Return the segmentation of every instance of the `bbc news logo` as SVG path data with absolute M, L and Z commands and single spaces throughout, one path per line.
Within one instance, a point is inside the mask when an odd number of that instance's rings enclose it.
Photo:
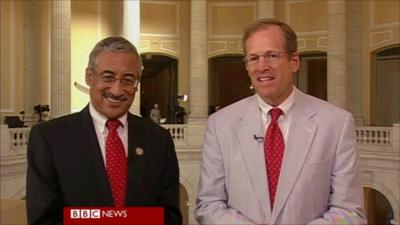
M 128 214 L 127 210 L 114 210 L 90 209 L 70 209 L 70 218 L 73 219 L 91 219 L 110 218 L 127 218 Z
M 160 207 L 64 207 L 64 225 L 105 225 L 103 224 L 112 225 L 164 225 L 164 208 Z

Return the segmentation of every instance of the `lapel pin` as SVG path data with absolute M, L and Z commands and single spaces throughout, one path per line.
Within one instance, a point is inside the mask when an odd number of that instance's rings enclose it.
M 136 155 L 141 156 L 144 154 L 144 150 L 142 148 L 138 147 L 137 149 L 136 147 Z

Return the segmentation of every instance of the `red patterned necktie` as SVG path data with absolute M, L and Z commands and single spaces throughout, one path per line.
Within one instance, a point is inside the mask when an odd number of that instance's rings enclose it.
M 114 202 L 115 207 L 123 207 L 125 204 L 126 189 L 127 179 L 127 160 L 123 144 L 118 134 L 117 128 L 121 125 L 120 120 L 113 119 L 109 119 L 106 123 L 109 132 L 107 137 L 106 144 L 106 167 L 108 178 L 111 188 L 113 196 Z
M 277 187 L 283 157 L 284 153 L 284 141 L 282 133 L 279 127 L 278 120 L 279 116 L 283 113 L 281 109 L 277 108 L 274 108 L 269 111 L 269 113 L 271 116 L 271 121 L 268 127 L 265 135 L 264 150 L 266 165 L 268 180 L 269 191 L 270 197 L 271 209 L 273 208 Z

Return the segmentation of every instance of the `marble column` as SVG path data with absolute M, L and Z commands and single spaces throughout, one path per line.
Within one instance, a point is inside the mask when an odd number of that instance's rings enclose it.
M 361 50 L 362 46 L 360 41 L 361 39 L 361 15 L 359 9 L 361 2 L 347 2 L 342 0 L 327 1 L 328 7 L 328 50 L 327 54 L 328 58 L 327 66 L 328 92 L 328 101 L 345 109 L 353 113 L 357 125 L 362 125 L 363 121 L 362 116 L 362 91 L 361 87 L 362 69 L 361 64 L 362 56 Z
M 133 44 L 139 52 L 140 46 L 140 1 L 124 0 L 123 13 L 123 36 Z M 130 112 L 140 116 L 140 85 L 137 90 L 134 101 L 130 109 Z
M 257 4 L 258 11 L 257 18 L 274 18 L 274 1 L 272 0 L 258 0 L 258 6 Z
M 54 118 L 71 113 L 71 80 L 70 76 L 71 72 L 71 4 L 70 0 L 53 0 L 51 3 L 51 97 L 50 95 L 51 103 L 50 107 L 51 113 L 51 117 Z
M 328 101 L 341 107 L 345 109 L 346 103 L 346 99 L 345 76 L 346 69 L 345 56 L 345 35 L 346 37 L 345 28 L 345 1 L 341 0 L 336 0 L 332 1 L 328 1 L 328 40 L 327 63 L 328 97 Z
M 41 14 L 36 12 L 40 11 L 38 4 L 32 1 L 25 1 L 24 4 L 24 72 L 24 105 L 25 115 L 29 116 L 34 113 L 34 106 L 38 104 L 43 104 L 39 90 L 42 88 L 41 69 L 41 59 L 40 55 L 41 47 L 40 45 L 41 41 L 41 32 L 38 28 L 40 26 Z M 9 2 L 14 6 L 15 2 Z
M 189 125 L 189 144 L 194 145 L 200 145 L 202 142 L 204 131 L 205 122 L 208 115 L 208 66 L 207 43 L 207 1 L 199 0 L 191 0 L 190 43 L 190 92 L 189 96 L 190 106 L 190 112 L 188 121 Z
M 364 120 L 362 110 L 362 90 L 363 63 L 362 61 L 363 57 L 362 46 L 363 42 L 359 40 L 363 40 L 362 33 L 363 26 L 362 10 L 364 2 L 362 1 L 346 1 L 346 65 L 346 73 L 345 73 L 347 93 L 346 98 L 346 109 L 353 113 L 356 123 L 356 125 L 361 126 L 364 124 Z
M 208 68 L 207 45 L 207 2 L 200 0 L 191 0 L 191 24 L 190 55 L 190 118 L 203 119 L 207 118 L 208 109 L 207 105 L 208 103 Z
M 109 27 L 111 36 L 112 35 L 117 35 L 122 36 L 124 35 L 124 31 L 123 26 L 124 26 L 123 21 L 124 21 L 123 16 L 125 14 L 120 12 L 124 12 L 124 2 L 122 1 L 113 1 L 111 4 L 112 7 L 108 7 L 105 9 L 103 10 L 107 10 L 108 15 L 110 22 L 110 27 Z

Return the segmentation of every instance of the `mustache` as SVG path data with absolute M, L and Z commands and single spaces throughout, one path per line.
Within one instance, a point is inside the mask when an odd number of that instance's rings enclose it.
M 103 97 L 108 98 L 110 98 L 117 101 L 124 101 L 128 100 L 127 96 L 123 95 L 117 95 L 119 96 L 112 94 L 114 93 L 108 92 L 103 92 Z

